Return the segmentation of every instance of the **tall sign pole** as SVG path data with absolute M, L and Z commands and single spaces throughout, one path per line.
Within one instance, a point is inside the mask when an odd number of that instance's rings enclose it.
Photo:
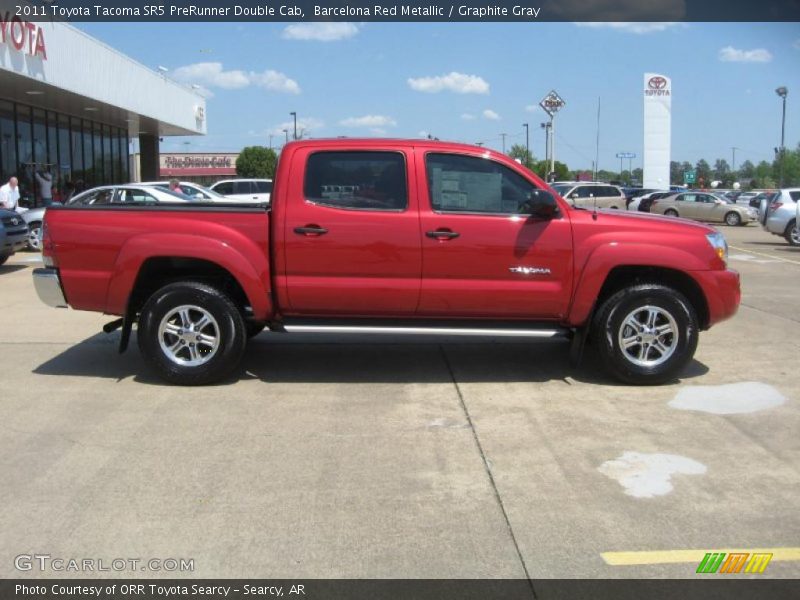
M 643 82 L 644 126 L 643 179 L 642 184 L 644 188 L 661 189 L 667 189 L 670 184 L 671 132 L 671 80 L 666 76 L 654 73 L 645 73 Z
M 538 103 L 549 116 L 548 128 L 550 137 L 549 154 L 549 172 L 547 178 L 550 182 L 554 181 L 555 174 L 554 170 L 555 156 L 555 133 L 554 120 L 555 116 L 566 104 L 564 100 L 557 94 L 555 90 L 552 90 Z

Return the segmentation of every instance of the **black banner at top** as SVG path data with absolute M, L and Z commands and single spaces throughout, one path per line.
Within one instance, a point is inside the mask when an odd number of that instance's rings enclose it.
M 566 21 L 601 22 L 669 22 L 692 21 L 717 22 L 732 21 L 751 22 L 800 21 L 800 0 L 453 0 L 123 0 L 0 0 L 3 21 L 17 17 L 22 20 L 105 21 L 171 22 L 183 21 L 233 21 L 294 22 L 327 21 L 470 22 L 543 22 Z

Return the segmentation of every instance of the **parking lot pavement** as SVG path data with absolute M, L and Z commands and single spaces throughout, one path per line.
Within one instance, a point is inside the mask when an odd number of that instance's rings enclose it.
M 65 557 L 195 558 L 194 573 L 118 573 L 122 575 L 309 577 L 692 577 L 704 552 L 719 549 L 768 550 L 775 555 L 762 577 L 799 577 L 800 400 L 800 315 L 794 305 L 800 290 L 800 251 L 752 226 L 722 229 L 731 244 L 731 265 L 743 274 L 743 304 L 737 317 L 701 335 L 698 353 L 679 383 L 653 388 L 623 387 L 605 377 L 592 359 L 571 370 L 564 343 L 533 345 L 523 341 L 322 337 L 261 334 L 251 344 L 242 375 L 223 385 L 190 389 L 162 385 L 146 371 L 134 345 L 125 356 L 116 354 L 117 334 L 98 333 L 107 316 L 46 308 L 36 299 L 30 280 L 33 254 L 16 255 L 0 272 L 0 341 L 3 394 L 0 400 L 0 531 L 0 577 L 39 575 L 14 571 L 13 557 L 23 552 Z

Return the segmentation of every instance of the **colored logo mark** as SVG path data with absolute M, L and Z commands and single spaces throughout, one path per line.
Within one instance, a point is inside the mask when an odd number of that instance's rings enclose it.
M 740 553 L 708 552 L 697 567 L 696 573 L 707 574 L 719 573 L 720 574 L 735 574 L 743 572 L 749 574 L 763 573 L 773 557 L 773 553 Z

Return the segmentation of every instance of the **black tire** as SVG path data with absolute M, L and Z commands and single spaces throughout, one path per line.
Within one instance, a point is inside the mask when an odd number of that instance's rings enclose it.
M 738 226 L 742 224 L 742 220 L 740 215 L 737 212 L 731 211 L 725 214 L 724 220 L 726 224 L 730 226 Z
M 656 385 L 676 379 L 679 373 L 693 357 L 698 343 L 698 321 L 695 309 L 684 295 L 676 290 L 656 283 L 642 283 L 618 291 L 604 302 L 596 313 L 592 328 L 594 343 L 607 370 L 616 378 L 626 383 L 638 385 Z M 640 344 L 635 340 L 649 340 L 656 328 L 668 326 L 670 331 L 652 340 L 654 345 Z M 657 314 L 652 330 L 648 328 L 645 322 L 637 318 L 640 314 L 652 311 Z M 643 337 L 637 337 L 638 332 L 628 324 L 630 317 L 644 327 Z M 627 351 L 622 348 L 620 340 L 625 338 L 630 339 L 632 344 Z M 662 353 L 655 343 L 672 351 Z
M 41 251 L 41 234 L 42 222 L 33 222 L 29 224 L 29 239 L 27 249 L 33 251 Z
M 262 322 L 252 321 L 245 321 L 245 325 L 247 337 L 251 338 L 256 336 L 263 331 L 266 326 L 266 324 Z
M 4 255 L 0 255 L 0 266 L 2 266 L 7 261 L 10 256 L 10 254 L 2 254 Z
M 246 329 L 240 311 L 227 295 L 215 288 L 195 281 L 182 281 L 167 285 L 156 291 L 146 302 L 140 313 L 137 336 L 139 348 L 144 359 L 157 374 L 168 382 L 180 385 L 202 385 L 219 381 L 231 373 L 239 364 L 246 346 Z M 194 329 L 204 317 L 212 317 L 205 328 Z M 181 307 L 187 307 L 187 320 L 176 314 Z M 177 351 L 170 352 L 167 346 L 173 344 Z M 214 339 L 217 343 L 211 344 L 202 338 Z M 179 328 L 177 333 L 164 330 L 170 328 Z
M 800 233 L 795 228 L 796 221 L 793 218 L 788 224 L 784 232 L 784 238 L 790 245 L 795 247 L 800 246 Z
M 673 209 L 667 209 L 664 214 L 666 216 L 674 217 L 678 217 L 679 215 L 677 211 Z

